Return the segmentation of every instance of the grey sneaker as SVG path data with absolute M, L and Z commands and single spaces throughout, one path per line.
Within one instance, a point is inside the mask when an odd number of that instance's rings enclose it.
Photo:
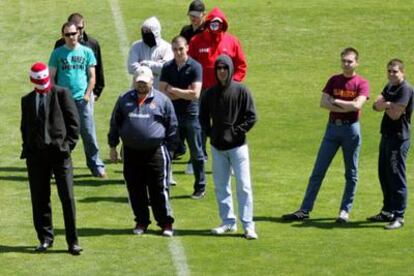
M 244 237 L 248 240 L 253 240 L 258 239 L 258 236 L 254 229 L 246 229 L 244 233 Z
M 194 192 L 191 197 L 192 199 L 196 199 L 197 200 L 201 199 L 205 197 L 205 191 L 194 191 Z
M 236 232 L 237 230 L 237 225 L 235 224 L 223 224 L 216 228 L 214 228 L 211 230 L 212 234 L 216 235 L 220 235 L 231 232 Z

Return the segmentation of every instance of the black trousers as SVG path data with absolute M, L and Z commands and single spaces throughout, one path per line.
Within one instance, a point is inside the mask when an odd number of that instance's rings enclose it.
M 50 198 L 51 192 L 51 177 L 53 172 L 55 177 L 58 194 L 62 205 L 66 235 L 66 240 L 69 245 L 78 244 L 78 237 L 76 228 L 75 209 L 75 203 L 73 189 L 73 169 L 70 154 L 58 152 L 58 151 L 49 147 L 44 150 L 33 152 L 28 156 L 26 162 L 28 171 L 29 183 L 31 195 L 32 207 L 34 224 L 37 235 L 40 242 L 48 241 L 53 242 L 54 236 L 52 221 L 52 214 Z
M 406 160 L 410 144 L 410 139 L 403 140 L 393 137 L 386 137 L 382 136 L 380 144 L 378 170 L 379 178 L 383 194 L 383 211 L 392 212 L 395 217 L 404 217 L 406 207 L 407 197 L 406 165 Z
M 124 145 L 124 155 L 123 159 L 124 169 L 124 176 L 129 196 L 130 203 L 137 223 L 145 226 L 150 224 L 149 203 L 150 199 L 154 217 L 160 227 L 173 223 L 172 211 L 169 204 L 168 183 L 168 165 L 169 159 L 167 156 L 168 153 L 166 147 L 161 146 L 153 150 L 143 151 L 130 148 Z

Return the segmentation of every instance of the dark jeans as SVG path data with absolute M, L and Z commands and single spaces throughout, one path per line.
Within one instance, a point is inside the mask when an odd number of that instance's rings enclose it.
M 386 137 L 382 136 L 380 140 L 378 170 L 379 178 L 383 194 L 383 211 L 392 212 L 397 217 L 404 217 L 406 207 L 407 195 L 406 166 L 406 159 L 410 145 L 410 139 L 403 140 L 393 137 Z
M 204 160 L 204 156 L 202 144 L 202 138 L 201 127 L 199 121 L 198 116 L 187 115 L 189 116 L 178 116 L 178 131 L 183 134 L 188 144 L 190 152 L 190 158 L 193 168 L 195 179 L 194 186 L 194 190 L 199 191 L 204 191 L 206 184 L 205 171 Z
M 153 150 L 144 151 L 132 149 L 124 145 L 124 154 L 123 161 L 124 171 L 123 171 L 129 196 L 130 203 L 137 223 L 143 225 L 147 225 L 151 224 L 149 210 L 149 198 L 150 200 L 154 217 L 160 227 L 173 223 L 172 211 L 169 204 L 168 183 L 168 153 L 165 147 L 161 146 Z
M 76 228 L 75 209 L 75 202 L 73 190 L 73 170 L 71 158 L 69 154 L 59 152 L 54 149 L 48 148 L 44 150 L 32 152 L 27 158 L 26 162 L 28 171 L 29 183 L 31 195 L 34 224 L 39 241 L 42 242 L 48 241 L 53 242 L 54 237 L 52 221 L 52 214 L 50 198 L 51 192 L 51 175 L 54 174 L 58 193 L 62 206 L 64 218 L 64 222 L 66 231 L 66 240 L 69 245 L 78 244 L 78 237 Z

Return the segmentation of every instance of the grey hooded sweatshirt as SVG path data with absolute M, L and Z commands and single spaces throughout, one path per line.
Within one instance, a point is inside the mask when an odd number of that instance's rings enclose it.
M 142 66 L 146 66 L 150 67 L 153 73 L 154 77 L 154 88 L 158 89 L 159 85 L 159 78 L 163 64 L 168 61 L 174 58 L 170 43 L 169 43 L 162 39 L 161 34 L 161 26 L 159 20 L 154 16 L 145 20 L 140 28 L 150 29 L 155 38 L 156 46 L 150 47 L 141 39 L 133 43 L 129 52 L 127 64 L 128 71 L 131 75 Z

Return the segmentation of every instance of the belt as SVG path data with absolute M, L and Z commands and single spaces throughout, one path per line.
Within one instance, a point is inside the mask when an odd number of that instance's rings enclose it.
M 348 125 L 350 125 L 358 121 L 356 120 L 351 120 L 335 119 L 330 119 L 329 122 L 337 126 Z

